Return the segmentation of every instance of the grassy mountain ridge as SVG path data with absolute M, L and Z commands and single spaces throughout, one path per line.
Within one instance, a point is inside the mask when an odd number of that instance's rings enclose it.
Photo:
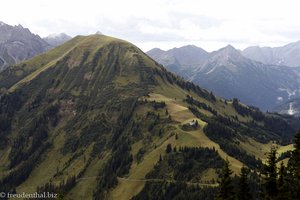
M 177 163 L 181 170 L 188 170 L 189 177 L 197 176 L 196 184 L 205 184 L 217 178 L 218 166 L 210 165 L 208 169 L 199 170 L 202 160 L 196 155 L 206 152 L 205 148 L 219 161 L 228 158 L 236 174 L 243 164 L 254 168 L 264 156 L 259 157 L 271 140 L 276 140 L 281 145 L 289 142 L 283 138 L 289 138 L 294 130 L 289 121 L 280 116 L 268 115 L 243 105 L 237 101 L 226 101 L 168 72 L 136 47 L 125 41 L 101 35 L 90 36 L 78 36 L 63 45 L 37 57 L 8 69 L 0 74 L 0 86 L 1 90 L 0 103 L 1 107 L 0 112 L 0 166 L 1 190 L 6 191 L 15 188 L 18 192 L 55 191 L 69 199 L 129 199 L 140 193 L 147 182 L 156 181 L 165 181 L 158 174 L 165 169 L 166 164 L 158 164 L 160 157 L 165 161 Z M 190 166 L 182 166 L 186 152 L 197 152 L 193 158 L 189 160 Z M 179 149 L 185 147 L 185 151 L 170 153 L 169 147 Z M 275 130 L 271 124 L 278 124 L 285 128 Z M 254 143 L 262 149 L 248 150 Z M 176 183 L 177 179 L 170 175 L 167 180 Z M 172 169 L 169 174 L 183 174 Z M 188 177 L 183 181 L 191 181 Z M 217 128 L 213 130 L 210 125 Z

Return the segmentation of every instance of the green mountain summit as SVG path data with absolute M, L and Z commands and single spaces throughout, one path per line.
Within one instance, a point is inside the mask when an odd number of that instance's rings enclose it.
M 220 171 L 226 159 L 230 161 L 233 173 L 237 174 L 243 165 L 253 169 L 259 168 L 266 157 L 265 153 L 275 140 L 281 152 L 291 149 L 291 139 L 296 127 L 295 119 L 269 113 L 265 114 L 256 109 L 244 105 L 237 100 L 224 100 L 205 90 L 170 73 L 135 46 L 125 41 L 102 35 L 78 36 L 58 47 L 24 62 L 4 70 L 0 75 L 0 191 L 35 192 L 51 191 L 66 199 L 144 199 L 155 199 L 155 191 L 163 196 L 157 188 L 163 188 L 167 191 L 175 187 L 185 188 L 181 194 L 175 192 L 173 198 L 183 195 L 201 197 L 205 191 L 197 186 L 207 186 L 213 190 Z M 154 192 L 147 197 L 148 192 Z

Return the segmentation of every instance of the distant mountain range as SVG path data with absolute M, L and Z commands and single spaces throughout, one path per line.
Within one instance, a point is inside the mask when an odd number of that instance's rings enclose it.
M 299 67 L 300 65 L 300 41 L 292 43 L 291 43 L 281 47 L 277 47 L 273 48 L 269 47 L 262 47 L 254 46 L 246 48 L 242 53 L 244 56 L 254 60 L 259 61 L 266 64 L 279 65 L 284 65 L 294 67 Z
M 186 46 L 165 51 L 158 49 L 152 49 L 146 53 L 158 62 L 162 64 L 171 71 L 183 77 L 188 80 L 193 82 L 225 98 L 239 98 L 244 103 L 258 107 L 264 110 L 270 110 L 286 101 L 296 97 L 300 97 L 300 68 L 271 64 L 267 64 L 250 59 L 244 56 L 244 53 L 229 45 L 217 51 L 209 53 L 202 49 L 194 46 Z
M 0 71 L 1 71 L 10 65 L 14 64 L 32 57 L 45 51 L 51 48 L 51 46 L 41 38 L 37 35 L 31 33 L 28 28 L 24 28 L 20 25 L 16 26 L 11 26 L 4 23 L 0 21 Z
M 270 110 L 284 103 L 300 96 L 300 68 L 298 68 L 300 61 L 300 42 L 295 42 L 282 47 L 271 48 L 269 47 L 250 47 L 241 52 L 230 45 L 217 51 L 209 53 L 198 47 L 191 45 L 164 51 L 160 49 L 152 49 L 147 54 L 173 72 L 225 98 L 240 98 L 244 103 L 258 107 L 264 110 Z M 28 28 L 23 28 L 21 25 L 13 26 L 0 22 L 0 72 L 10 65 L 13 65 L 47 51 L 68 41 L 72 38 L 64 33 L 52 34 L 44 38 L 30 32 Z
M 43 39 L 39 36 L 30 32 L 30 30 L 21 26 L 22 25 L 15 26 L 11 26 L 0 21 L 0 72 L 6 68 L 10 65 L 13 65 L 33 57 L 61 44 L 65 42 L 71 38 L 65 34 L 51 35 Z
M 48 36 L 44 38 L 43 39 L 49 44 L 53 47 L 59 46 L 60 45 L 71 39 L 72 39 L 72 37 L 64 33 L 60 33 L 58 34 L 51 34 Z

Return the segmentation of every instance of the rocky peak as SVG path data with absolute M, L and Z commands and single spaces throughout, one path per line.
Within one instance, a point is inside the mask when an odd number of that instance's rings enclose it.
M 53 47 L 59 46 L 60 45 L 71 39 L 72 37 L 64 33 L 53 33 L 55 34 L 50 34 L 50 35 L 44 38 L 43 39 L 49 44 Z
M 25 28 L 21 25 L 12 26 L 4 23 L 5 22 L 0 22 L 0 72 L 9 66 L 33 57 L 34 56 L 44 52 L 49 49 L 49 45 L 37 35 L 31 33 L 29 29 Z

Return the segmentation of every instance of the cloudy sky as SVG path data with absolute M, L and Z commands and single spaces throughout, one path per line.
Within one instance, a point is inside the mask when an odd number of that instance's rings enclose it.
M 191 44 L 197 45 L 209 51 L 215 50 L 229 44 L 241 49 L 251 45 L 268 46 L 278 46 L 300 40 L 300 22 L 299 1 L 294 0 L 179 0 L 59 0 L 9 0 L 1 2 L 0 21 L 13 25 L 21 24 L 33 32 L 43 36 L 53 33 L 64 32 L 72 36 L 90 34 L 100 31 L 104 34 L 125 39 L 137 45 L 145 51 L 155 47 L 166 49 Z

